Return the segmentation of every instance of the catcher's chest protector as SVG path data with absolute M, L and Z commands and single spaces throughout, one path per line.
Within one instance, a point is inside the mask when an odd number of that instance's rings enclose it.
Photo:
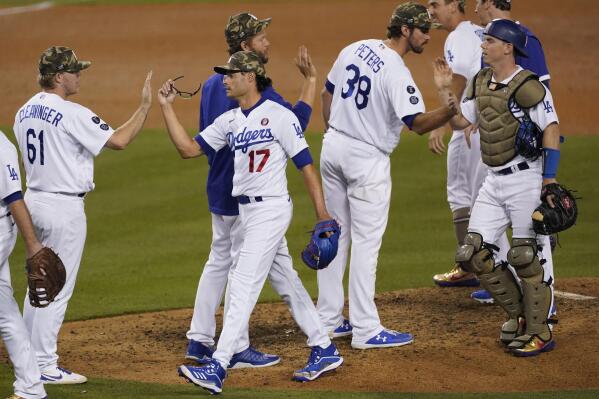
M 492 68 L 484 68 L 475 76 L 472 88 L 473 93 L 469 93 L 468 98 L 476 97 L 476 101 L 480 116 L 480 123 L 479 128 L 482 159 L 487 166 L 501 166 L 512 160 L 517 154 L 515 146 L 516 136 L 521 122 L 513 114 L 509 107 L 510 99 L 514 98 L 518 104 L 520 98 L 526 99 L 526 108 L 530 108 L 544 99 L 545 91 L 539 91 L 536 85 L 526 83 L 537 76 L 527 70 L 520 71 L 507 85 L 491 82 L 492 74 Z

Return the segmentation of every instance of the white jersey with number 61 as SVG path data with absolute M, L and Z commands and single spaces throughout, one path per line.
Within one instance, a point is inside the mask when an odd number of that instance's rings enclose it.
M 22 156 L 26 174 L 27 188 L 48 192 L 74 194 L 85 193 L 93 190 L 93 161 L 113 133 L 113 129 L 90 110 L 83 106 L 66 100 L 53 93 L 40 92 L 33 96 L 15 115 L 14 131 Z
M 375 146 L 383 152 L 390 154 L 399 142 L 404 117 L 424 112 L 425 108 L 422 96 L 402 58 L 396 51 L 386 46 L 382 40 L 370 39 L 353 43 L 342 50 L 328 75 L 326 85 L 328 91 L 333 93 L 329 125 L 333 129 L 354 138 Z

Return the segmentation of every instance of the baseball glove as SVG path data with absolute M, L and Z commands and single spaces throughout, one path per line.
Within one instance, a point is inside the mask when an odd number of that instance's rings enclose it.
M 46 307 L 54 300 L 65 284 L 66 278 L 66 271 L 62 262 L 58 255 L 50 248 L 44 247 L 34 255 L 26 261 L 26 267 L 28 279 L 29 295 L 30 304 L 35 307 Z
M 571 191 L 557 183 L 550 183 L 543 187 L 541 198 L 542 203 L 535 210 L 532 215 L 533 225 L 533 229 L 537 234 L 550 235 L 567 229 L 575 224 L 578 214 L 576 201 Z M 549 206 L 547 197 L 552 196 L 554 207 Z
M 302 252 L 302 259 L 307 266 L 315 270 L 323 269 L 327 267 L 337 254 L 338 248 L 338 244 L 341 228 L 335 220 L 327 220 L 316 223 L 309 243 Z

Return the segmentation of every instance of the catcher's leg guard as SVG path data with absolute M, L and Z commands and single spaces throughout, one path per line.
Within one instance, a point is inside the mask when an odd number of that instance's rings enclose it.
M 483 242 L 482 236 L 477 233 L 468 233 L 465 238 L 464 244 L 458 250 L 455 261 L 459 262 L 464 270 L 471 271 L 477 274 L 482 286 L 491 294 L 494 299 L 506 312 L 509 318 L 503 325 L 500 334 L 500 340 L 506 344 L 512 341 L 515 337 L 521 333 L 520 328 L 519 317 L 523 315 L 522 296 L 514 277 L 505 264 L 495 265 L 493 254 L 493 246 Z
M 512 341 L 508 347 L 515 355 L 524 356 L 533 356 L 545 351 L 553 350 L 554 344 L 548 322 L 548 315 L 551 304 L 551 293 L 550 284 L 543 281 L 544 274 L 542 266 L 537 255 L 538 248 L 534 238 L 515 238 L 508 254 L 508 260 L 515 269 L 518 276 L 521 280 L 524 312 L 526 323 L 526 329 L 524 334 L 519 336 Z

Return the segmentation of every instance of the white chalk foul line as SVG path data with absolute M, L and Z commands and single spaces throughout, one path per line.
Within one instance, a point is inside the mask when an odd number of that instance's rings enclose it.
M 555 296 L 567 299 L 578 300 L 589 300 L 598 299 L 595 297 L 577 294 L 575 293 L 566 292 L 555 290 L 554 293 Z
M 44 2 L 27 6 L 14 7 L 8 8 L 0 8 L 0 16 L 12 15 L 17 14 L 29 12 L 45 10 L 53 6 L 53 1 L 46 1 Z

